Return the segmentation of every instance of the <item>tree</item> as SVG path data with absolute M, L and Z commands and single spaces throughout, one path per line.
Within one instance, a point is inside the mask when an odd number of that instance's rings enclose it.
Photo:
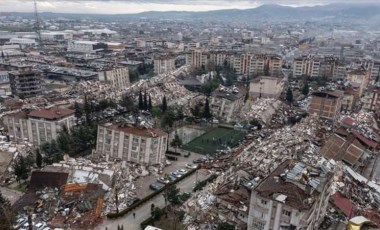
M 196 105 L 195 106 L 195 107 L 190 109 L 193 116 L 195 117 L 199 117 L 201 116 L 200 105 L 198 104 Z
M 179 133 L 175 133 L 175 136 L 173 140 L 171 141 L 170 145 L 173 147 L 175 147 L 175 152 L 177 152 L 177 148 L 181 146 L 182 145 L 182 141 L 178 134 Z
M 161 109 L 164 114 L 167 110 L 167 100 L 165 94 L 162 101 Z
M 289 87 L 288 87 L 286 96 L 286 100 L 290 103 L 293 101 L 293 93 L 291 88 Z
M 30 170 L 28 166 L 25 161 L 24 157 L 21 155 L 20 155 L 14 165 L 14 171 L 16 178 L 16 179 L 19 184 L 21 180 L 25 180 L 29 177 L 28 176 Z
M 63 155 L 57 144 L 56 140 L 52 140 L 51 142 L 45 142 L 45 143 L 41 145 L 40 149 L 41 151 L 44 155 L 44 161 L 46 164 L 50 164 L 58 162 L 62 160 L 63 159 Z
M 306 96 L 309 94 L 309 87 L 308 82 L 309 81 L 305 80 L 304 85 L 302 89 L 302 94 Z
M 122 97 L 122 98 L 119 104 L 123 107 L 125 107 L 127 111 L 132 112 L 136 110 L 137 111 L 136 105 L 135 105 L 134 101 L 130 95 L 126 94 Z
M 249 93 L 247 91 L 244 99 L 244 103 L 245 101 L 246 103 L 249 98 Z
M 177 111 L 176 120 L 183 120 L 185 116 L 184 115 L 182 107 L 178 108 Z
M 36 152 L 36 164 L 38 168 L 41 168 L 42 166 L 42 155 L 41 155 L 39 150 L 37 147 Z
M 143 110 L 144 109 L 144 105 L 143 98 L 141 90 L 140 89 L 139 95 L 139 99 L 138 104 L 139 110 Z
M 250 122 L 251 125 L 256 126 L 258 130 L 261 130 L 262 126 L 261 124 L 257 119 L 253 118 Z
M 145 89 L 144 97 L 143 106 L 144 110 L 148 110 L 148 102 L 146 90 Z
M 153 105 L 152 107 L 152 102 L 151 97 L 149 94 L 148 103 L 148 110 L 151 111 L 152 111 Z
M 92 119 L 92 105 L 87 96 L 87 94 L 84 99 L 84 110 L 86 121 L 86 123 L 90 124 Z
M 59 134 L 56 141 L 59 149 L 66 153 L 70 155 L 72 153 L 72 149 L 71 149 L 73 145 L 72 140 L 72 138 L 66 125 L 64 125 L 63 124 L 62 129 Z
M 75 102 L 74 106 L 75 114 L 76 119 L 79 120 L 83 115 L 83 110 L 80 106 L 79 103 Z
M 181 203 L 179 197 L 180 188 L 179 190 L 175 185 L 172 185 L 168 187 L 167 190 L 166 195 L 167 193 L 167 199 L 171 205 L 177 205 Z
M 0 193 L 0 229 L 13 229 L 13 225 L 15 221 L 16 217 L 16 213 L 15 212 L 12 208 L 11 204 L 8 199 L 7 199 L 3 196 L 1 192 Z
M 230 224 L 226 222 L 222 222 L 224 223 L 219 224 L 217 228 L 217 230 L 235 230 L 235 226 Z
M 172 127 L 174 123 L 175 119 L 175 115 L 173 111 L 171 110 L 168 111 L 163 115 L 162 120 L 162 126 L 164 127 L 168 127 L 166 126 Z
M 209 101 L 207 97 L 206 99 L 203 113 L 203 117 L 207 119 L 208 119 L 212 118 L 212 115 L 210 110 Z

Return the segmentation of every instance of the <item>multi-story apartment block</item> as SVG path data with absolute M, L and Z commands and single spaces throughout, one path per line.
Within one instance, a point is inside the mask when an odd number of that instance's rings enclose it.
M 147 165 L 158 164 L 163 162 L 165 158 L 165 154 L 167 147 L 168 134 L 162 131 L 151 128 L 112 124 L 108 123 L 103 125 L 98 126 L 97 146 L 96 148 L 97 154 L 105 156 L 107 160 L 119 159 L 123 161 L 128 161 Z
M 237 111 L 243 106 L 244 102 L 245 91 L 242 89 L 234 88 L 230 88 L 220 87 L 213 92 L 210 98 L 210 107 L 213 114 L 215 116 L 225 121 L 230 122 L 236 112 Z
M 174 70 L 175 68 L 175 57 L 173 56 L 156 56 L 154 59 L 154 73 L 157 74 L 162 74 L 170 72 Z
M 250 97 L 255 99 L 258 98 L 279 98 L 283 90 L 284 86 L 284 80 L 280 78 L 263 76 L 255 79 L 251 81 L 250 85 L 249 92 Z
M 317 168 L 300 163 L 292 164 L 290 160 L 286 160 L 281 164 L 252 190 L 251 194 L 248 221 L 247 230 L 264 230 L 299 229 L 311 230 L 318 229 L 319 225 L 325 216 L 331 193 L 330 189 L 332 174 L 327 167 Z
M 310 115 L 315 115 L 321 118 L 333 121 L 336 121 L 341 109 L 342 99 L 344 94 L 343 91 L 341 91 L 335 90 L 337 91 L 315 92 L 313 93 L 310 105 L 309 110 Z
M 358 84 L 359 86 L 359 95 L 360 97 L 363 95 L 364 91 L 368 86 L 369 82 L 369 71 L 364 69 L 350 69 L 352 70 L 348 70 L 347 73 L 346 80 L 350 82 L 350 83 L 354 85 Z
M 380 94 L 380 90 L 378 89 L 374 89 L 365 93 L 363 97 L 361 99 L 362 105 L 362 109 L 368 111 L 376 111 L 380 110 L 380 97 L 379 99 Z
M 18 142 L 22 142 L 26 140 L 33 144 L 33 145 L 38 146 L 46 142 L 56 139 L 59 132 L 63 126 L 65 126 L 70 129 L 74 125 L 75 121 L 74 111 L 70 109 L 54 107 L 49 109 L 33 110 L 29 112 L 23 111 L 11 114 L 6 115 L 3 119 L 4 124 L 10 136 L 10 139 Z
M 337 67 L 338 62 L 338 58 L 331 56 L 320 57 L 316 56 L 300 56 L 302 57 L 295 58 L 293 64 L 293 76 L 296 77 L 306 76 L 314 78 L 320 77 L 325 78 L 331 78 L 333 77 Z
M 186 64 L 195 67 L 200 67 L 205 66 L 207 65 L 209 60 L 208 53 L 204 52 L 203 52 L 200 50 L 193 50 L 187 53 L 186 54 Z
M 104 81 L 109 84 L 118 89 L 124 89 L 130 86 L 129 71 L 128 67 L 123 67 L 121 68 L 113 68 L 100 73 L 99 74 L 99 79 L 100 81 Z
M 21 69 L 18 71 L 11 71 L 7 74 L 9 74 L 9 78 L 11 89 L 12 94 L 22 98 L 24 98 L 36 96 L 42 94 L 43 90 L 44 90 L 44 86 L 41 72 L 37 71 L 38 70 L 26 69 Z

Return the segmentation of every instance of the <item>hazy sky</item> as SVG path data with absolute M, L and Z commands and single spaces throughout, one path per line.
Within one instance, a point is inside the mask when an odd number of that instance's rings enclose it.
M 127 13 L 137 13 L 147 11 L 205 11 L 223 9 L 244 9 L 257 7 L 263 4 L 278 4 L 297 7 L 298 6 L 310 6 L 341 2 L 348 3 L 375 3 L 380 1 L 380 0 L 38 0 L 38 5 L 39 11 L 71 13 L 108 13 L 112 14 Z M 8 12 L 12 11 L 25 12 L 29 12 L 33 10 L 33 0 L 0 0 L 0 12 Z

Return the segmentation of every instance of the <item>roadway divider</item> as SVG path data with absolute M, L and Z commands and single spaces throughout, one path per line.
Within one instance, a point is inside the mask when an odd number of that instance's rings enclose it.
M 198 166 L 196 169 L 192 169 L 181 177 L 176 180 L 169 183 L 162 188 L 150 194 L 142 199 L 138 202 L 117 213 L 108 213 L 106 216 L 111 219 L 117 218 L 123 216 L 152 199 L 163 192 L 166 189 L 172 185 L 173 185 L 179 182 L 196 172 L 197 169 L 198 171 L 199 166 L 198 164 Z

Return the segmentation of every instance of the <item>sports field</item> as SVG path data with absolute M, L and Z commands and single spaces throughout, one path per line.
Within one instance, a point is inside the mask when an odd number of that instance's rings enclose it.
M 187 144 L 183 146 L 183 149 L 186 150 L 198 153 L 207 154 L 213 153 L 219 150 L 223 150 L 227 149 L 227 146 L 232 147 L 236 146 L 240 140 L 244 137 L 245 133 L 241 131 L 222 127 L 218 127 L 211 130 L 196 138 Z

